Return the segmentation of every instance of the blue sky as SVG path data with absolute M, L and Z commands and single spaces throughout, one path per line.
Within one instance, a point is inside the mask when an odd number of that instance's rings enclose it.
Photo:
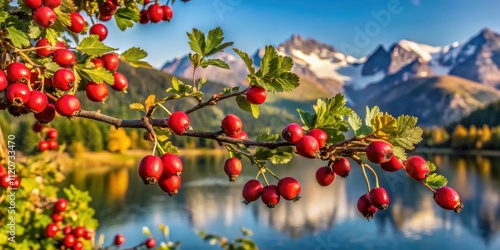
M 293 0 L 282 1 L 260 0 L 192 0 L 188 3 L 177 1 L 173 7 L 174 17 L 170 23 L 163 22 L 156 24 L 139 25 L 123 33 L 115 27 L 113 20 L 109 21 L 110 34 L 105 42 L 111 46 L 123 50 L 132 46 L 139 46 L 149 53 L 148 59 L 154 67 L 159 67 L 166 61 L 189 52 L 185 33 L 195 27 L 204 31 L 219 26 L 223 28 L 228 41 L 233 41 L 237 47 L 251 54 L 258 48 L 268 44 L 276 45 L 287 39 L 293 34 L 299 34 L 304 37 L 316 39 L 357 57 L 365 56 L 371 52 L 380 44 L 387 46 L 402 38 L 432 45 L 447 45 L 456 41 L 464 42 L 484 27 L 488 27 L 500 33 L 500 0 L 480 0 L 476 1 L 462 0 L 316 0 L 305 1 Z M 372 13 L 385 13 L 381 22 Z M 361 37 L 360 32 L 364 33 L 364 41 Z

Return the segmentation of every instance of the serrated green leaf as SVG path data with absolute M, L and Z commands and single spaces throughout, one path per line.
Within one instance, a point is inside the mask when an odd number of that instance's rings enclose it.
M 244 62 L 248 69 L 250 74 L 252 75 L 255 74 L 255 69 L 253 65 L 253 61 L 249 56 L 248 54 L 236 48 L 233 48 L 233 49 L 239 56 Z
M 237 96 L 236 99 L 237 104 L 239 108 L 245 111 L 252 113 L 252 115 L 257 119 L 260 113 L 258 105 L 256 105 L 249 103 L 247 99 L 245 97 L 241 96 Z
M 147 55 L 147 51 L 146 53 L 143 49 L 136 47 L 132 47 L 121 53 L 120 58 L 122 61 L 126 62 L 132 66 L 135 67 L 152 68 L 152 67 L 148 62 L 141 60 L 144 59 Z
M 289 146 L 285 147 L 280 147 L 274 150 L 273 151 L 273 155 L 268 159 L 274 164 L 286 164 L 295 156 L 294 149 L 293 147 Z
M 46 70 L 51 72 L 55 72 L 61 68 L 57 63 L 53 62 L 48 62 L 44 64 L 43 64 Z
M 145 107 L 140 103 L 133 103 L 129 105 L 129 108 L 132 110 L 139 110 L 145 112 L 146 112 Z
M 278 56 L 276 51 L 275 48 L 269 45 L 268 44 L 265 48 L 265 50 L 264 54 L 260 63 L 260 68 L 259 73 L 260 71 L 261 76 L 264 76 L 269 72 L 271 64 L 271 60 L 276 57 Z
M 422 139 L 423 130 L 419 127 L 416 126 L 418 118 L 406 115 L 403 115 L 398 117 L 396 121 L 396 125 L 391 134 L 391 138 L 390 142 L 394 145 L 400 146 L 408 150 L 414 149 L 414 145 L 420 142 Z
M 402 160 L 406 160 L 407 158 L 406 151 L 402 148 L 398 146 L 394 146 L 393 149 L 393 154 L 398 158 Z
M 137 9 L 125 8 L 118 8 L 118 9 L 114 15 L 114 18 L 118 27 L 121 31 L 125 31 L 128 27 L 129 28 L 133 27 L 134 23 L 139 21 L 140 17 L 139 11 Z
M 204 68 L 205 68 L 209 66 L 213 66 L 226 69 L 229 69 L 229 65 L 225 62 L 223 60 L 217 59 L 205 59 L 201 62 L 200 66 Z
M 279 136 L 278 134 L 273 134 L 265 133 L 263 134 L 259 134 L 261 135 L 257 136 L 256 141 L 271 142 L 276 142 L 278 140 Z
M 353 112 L 348 118 L 347 121 L 353 130 L 355 136 L 360 137 L 366 136 L 368 135 L 373 131 L 371 127 L 368 126 L 364 123 L 359 115 Z
M 342 117 L 350 115 L 353 111 L 350 109 L 345 107 L 346 99 L 342 94 L 338 94 L 332 98 L 328 98 L 324 100 L 320 99 L 317 100 L 317 104 L 312 107 L 316 113 L 316 118 L 315 127 L 321 128 L 326 127 L 330 127 L 338 123 L 342 123 L 346 124 Z
M 96 82 L 97 83 L 101 83 L 105 82 L 111 85 L 115 84 L 114 83 L 114 79 L 113 74 L 109 71 L 103 68 L 86 68 L 82 65 L 78 64 L 75 68 L 77 74 L 81 76 L 79 77 L 85 78 L 90 81 Z
M 437 170 L 437 168 L 435 164 L 429 161 L 427 161 L 427 163 L 429 167 L 431 173 Z
M 28 36 L 32 39 L 36 39 L 40 36 L 42 32 L 40 27 L 36 25 L 31 25 L 29 29 Z
M 372 126 L 372 123 L 371 123 L 374 117 L 379 113 L 380 113 L 380 110 L 378 106 L 374 106 L 374 107 L 370 109 L 367 105 L 366 107 L 366 111 L 365 124 L 370 127 Z
M 220 26 L 209 31 L 208 34 L 206 41 L 206 46 L 204 50 L 202 55 L 204 55 L 208 56 L 214 52 L 216 52 L 215 49 L 221 44 L 224 39 L 223 34 L 224 36 L 224 33 Z
M 48 40 L 50 44 L 56 44 L 58 38 L 62 36 L 62 32 L 60 31 L 58 31 L 52 28 L 42 29 L 42 36 L 43 36 Z
M 90 35 L 81 40 L 79 44 L 76 49 L 88 55 L 93 56 L 100 56 L 104 54 L 112 51 L 117 49 L 115 49 L 108 46 L 107 46 L 99 40 L 99 36 L 95 35 Z
M 9 13 L 5 11 L 0 11 L 0 24 L 3 24 L 9 16 Z
M 391 115 L 387 113 L 383 114 L 382 113 L 378 113 L 372 120 L 371 122 L 372 126 L 371 126 L 374 132 L 374 136 L 379 139 L 389 140 L 391 138 L 390 135 L 396 128 L 396 119 Z
M 5 28 L 9 34 L 11 41 L 14 46 L 18 48 L 21 48 L 30 46 L 30 41 L 28 35 L 24 32 L 20 30 L 19 30 L 13 26 L 10 26 Z
M 187 33 L 189 40 L 189 42 L 188 43 L 192 51 L 200 55 L 203 55 L 206 46 L 205 41 L 205 37 L 204 33 L 199 30 L 194 28 L 192 32 L 190 34 L 189 32 Z
M 425 182 L 427 184 L 431 187 L 435 189 L 440 188 L 447 185 L 448 181 L 444 176 L 436 174 L 437 173 L 433 173 L 426 177 Z
M 307 129 L 313 128 L 314 126 L 315 121 L 315 117 L 310 113 L 301 109 L 298 108 L 297 111 L 302 122 L 306 128 Z

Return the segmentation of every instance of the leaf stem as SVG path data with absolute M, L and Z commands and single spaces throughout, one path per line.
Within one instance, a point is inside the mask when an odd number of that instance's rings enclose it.
M 367 164 L 363 162 L 363 166 L 367 168 L 372 172 L 375 177 L 375 187 L 378 188 L 379 186 L 379 181 L 378 176 L 374 169 Z

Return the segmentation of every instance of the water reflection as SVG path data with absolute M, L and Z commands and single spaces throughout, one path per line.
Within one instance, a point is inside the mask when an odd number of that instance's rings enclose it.
M 239 226 L 251 227 L 255 232 L 254 240 L 264 249 L 273 248 L 295 249 L 378 248 L 395 249 L 418 246 L 422 248 L 453 247 L 459 249 L 470 247 L 477 249 L 500 249 L 500 161 L 496 158 L 476 156 L 468 157 L 457 157 L 442 155 L 426 156 L 439 166 L 438 171 L 448 177 L 450 183 L 461 195 L 466 208 L 459 214 L 442 210 L 435 205 L 431 193 L 418 183 L 409 180 L 403 172 L 391 173 L 380 172 L 381 186 L 385 186 L 391 197 L 390 209 L 376 214 L 374 221 L 368 223 L 357 213 L 356 202 L 359 196 L 367 191 L 360 169 L 355 167 L 347 179 L 337 178 L 330 187 L 321 187 L 315 183 L 314 172 L 322 163 L 299 159 L 286 166 L 275 166 L 275 172 L 280 176 L 290 175 L 297 178 L 302 184 L 302 199 L 295 203 L 282 200 L 275 209 L 268 209 L 259 202 L 246 206 L 242 204 L 241 189 L 245 181 L 255 175 L 255 167 L 246 162 L 244 171 L 235 183 L 229 183 L 222 171 L 224 158 L 220 156 L 191 157 L 183 159 L 185 167 L 180 194 L 175 197 L 168 197 L 157 186 L 143 186 L 137 175 L 135 167 L 103 170 L 79 169 L 69 174 L 67 182 L 89 191 L 94 198 L 92 205 L 97 211 L 97 216 L 101 223 L 99 231 L 109 236 L 119 231 L 130 237 L 130 244 L 141 239 L 139 226 L 146 225 L 155 228 L 157 224 L 163 222 L 169 224 L 173 229 L 174 239 L 183 241 L 184 249 L 207 247 L 191 231 L 202 228 L 230 236 L 237 236 Z

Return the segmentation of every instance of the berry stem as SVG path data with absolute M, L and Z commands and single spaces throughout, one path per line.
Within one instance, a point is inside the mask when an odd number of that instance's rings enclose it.
M 363 162 L 364 163 L 362 163 L 364 167 L 368 168 L 373 174 L 375 177 L 375 187 L 377 188 L 379 187 L 379 183 L 378 176 L 374 169 L 367 164 Z
M 186 114 L 189 114 L 199 109 L 203 108 L 207 106 L 215 105 L 216 104 L 220 101 L 246 93 L 247 89 L 244 89 L 244 90 L 230 94 L 222 96 L 217 96 L 215 95 L 213 96 L 208 100 L 204 102 L 199 103 L 193 107 L 185 111 Z
M 365 180 L 367 187 L 368 192 L 370 192 L 371 189 L 370 184 L 368 177 L 366 173 L 365 167 L 362 164 L 361 166 L 362 170 Z
M 165 110 L 168 114 L 168 115 L 172 115 L 172 113 L 165 107 L 160 103 L 157 103 L 158 106 Z
M 264 180 L 267 186 L 268 184 L 269 186 L 269 183 L 266 177 L 265 172 L 262 171 L 262 168 L 261 171 L 258 172 L 262 172 L 262 175 Z
M 431 190 L 434 195 L 436 192 L 433 188 L 422 180 L 422 181 L 419 182 L 422 184 L 430 190 Z
M 351 155 L 350 157 L 357 163 L 361 166 L 362 170 L 365 180 L 367 187 L 369 193 L 371 189 L 370 182 L 366 173 L 365 166 L 366 165 L 359 157 L 355 155 Z M 378 177 L 375 175 L 377 179 L 376 180 L 378 186 Z
M 266 170 L 267 171 L 274 177 L 279 181 L 281 179 L 275 175 L 268 167 L 264 167 Z

